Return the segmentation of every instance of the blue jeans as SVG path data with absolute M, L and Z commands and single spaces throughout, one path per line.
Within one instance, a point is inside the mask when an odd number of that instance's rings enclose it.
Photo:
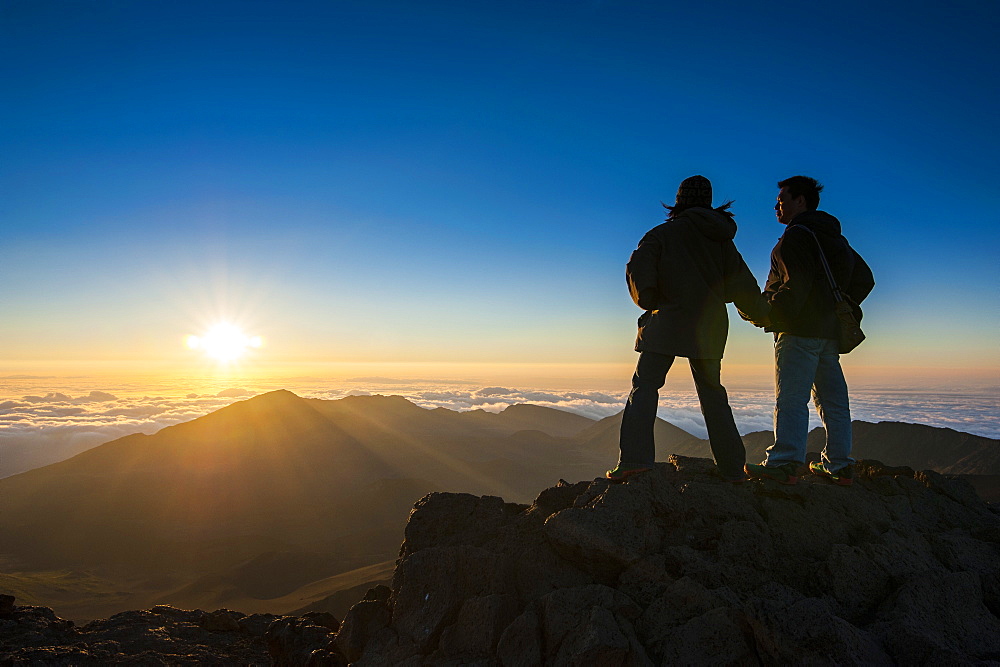
M 804 464 L 808 429 L 810 392 L 827 435 L 826 443 L 821 458 L 830 471 L 836 471 L 854 462 L 850 455 L 852 447 L 852 430 L 847 386 L 839 360 L 836 341 L 827 339 L 803 337 L 780 332 L 775 339 L 775 396 L 774 427 L 775 441 L 766 451 L 765 465 L 780 465 L 788 463 Z
M 652 352 L 641 352 L 632 381 L 632 389 L 627 400 L 623 415 L 620 436 L 620 462 L 629 465 L 652 465 L 655 459 L 654 426 L 658 403 L 658 390 L 663 386 L 667 373 L 676 357 Z M 710 440 L 710 445 L 719 471 L 727 480 L 744 478 L 745 448 L 734 421 L 726 390 L 721 383 L 721 359 L 689 359 L 691 369 Z

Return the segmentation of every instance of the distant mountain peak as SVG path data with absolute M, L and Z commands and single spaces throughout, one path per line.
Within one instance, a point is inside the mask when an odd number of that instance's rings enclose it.
M 559 409 L 546 406 L 545 407 L 529 403 L 516 403 L 508 406 L 500 412 L 505 413 L 522 412 L 531 410 L 554 409 Z
M 256 401 L 269 401 L 282 400 L 301 399 L 301 397 L 287 389 L 279 389 L 267 392 L 266 392 L 247 399 L 245 402 Z
M 416 405 L 412 401 L 400 395 L 391 394 L 389 395 L 377 394 L 351 395 L 346 396 L 338 400 L 348 402 L 375 402 Z

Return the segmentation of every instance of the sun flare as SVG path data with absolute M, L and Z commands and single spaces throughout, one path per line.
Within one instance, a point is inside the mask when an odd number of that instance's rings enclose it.
M 202 350 L 206 356 L 223 363 L 234 362 L 245 356 L 248 351 L 261 347 L 263 343 L 261 336 L 248 336 L 237 326 L 223 323 L 213 327 L 200 336 L 189 335 L 186 340 L 187 347 L 193 350 Z

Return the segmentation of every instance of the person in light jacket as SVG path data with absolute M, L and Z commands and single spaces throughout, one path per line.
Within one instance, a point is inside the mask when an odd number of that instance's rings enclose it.
M 751 477 L 772 479 L 784 484 L 796 484 L 805 459 L 811 394 L 826 430 L 826 441 L 821 460 L 810 464 L 810 471 L 845 486 L 853 484 L 852 432 L 848 390 L 838 352 L 839 321 L 835 312 L 835 298 L 820 257 L 820 247 L 840 290 L 859 305 L 875 286 L 872 270 L 841 233 L 841 222 L 830 214 L 817 210 L 823 186 L 811 177 L 795 176 L 778 183 L 779 191 L 775 208 L 777 220 L 787 227 L 772 251 L 770 271 L 764 293 L 771 307 L 765 326 L 765 330 L 774 333 L 775 377 L 774 443 L 767 448 L 764 463 L 746 465 L 746 471 Z M 853 313 L 859 323 L 863 315 L 858 306 Z

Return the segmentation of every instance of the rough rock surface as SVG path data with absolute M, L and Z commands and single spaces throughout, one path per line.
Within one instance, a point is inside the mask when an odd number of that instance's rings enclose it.
M 339 654 L 357 666 L 404 665 L 896 664 L 996 664 L 1000 655 L 1000 518 L 963 483 L 935 473 L 861 462 L 856 484 L 845 488 L 808 475 L 795 487 L 763 481 L 734 485 L 719 480 L 709 460 L 675 457 L 622 485 L 600 480 L 560 485 L 543 491 L 531 506 L 506 504 L 497 498 L 435 492 L 419 500 L 411 514 L 391 590 L 374 591 L 350 610 L 333 645 Z
M 10 596 L 0 596 L 0 665 L 170 664 L 318 665 L 441 665 L 864 664 L 1000 664 L 1000 512 L 982 502 L 966 483 L 934 473 L 862 461 L 853 487 L 841 487 L 808 475 L 795 487 L 764 481 L 734 485 L 721 481 L 709 460 L 676 456 L 621 485 L 602 480 L 566 483 L 542 491 L 530 506 L 463 494 L 433 493 L 419 500 L 411 513 L 391 586 L 372 587 L 340 623 L 329 614 L 316 613 L 298 617 L 181 610 L 165 606 L 122 614 L 78 628 L 43 607 L 16 606 Z
M 78 627 L 71 621 L 59 618 L 47 607 L 14 605 L 10 596 L 5 596 L 10 604 L 9 612 L 0 614 L 0 665 L 193 665 L 216 664 L 271 665 L 265 634 L 278 617 L 268 614 L 247 615 L 223 609 L 208 613 L 200 610 L 189 611 L 162 605 L 143 611 L 128 611 Z M 316 648 L 310 645 L 310 653 Z

